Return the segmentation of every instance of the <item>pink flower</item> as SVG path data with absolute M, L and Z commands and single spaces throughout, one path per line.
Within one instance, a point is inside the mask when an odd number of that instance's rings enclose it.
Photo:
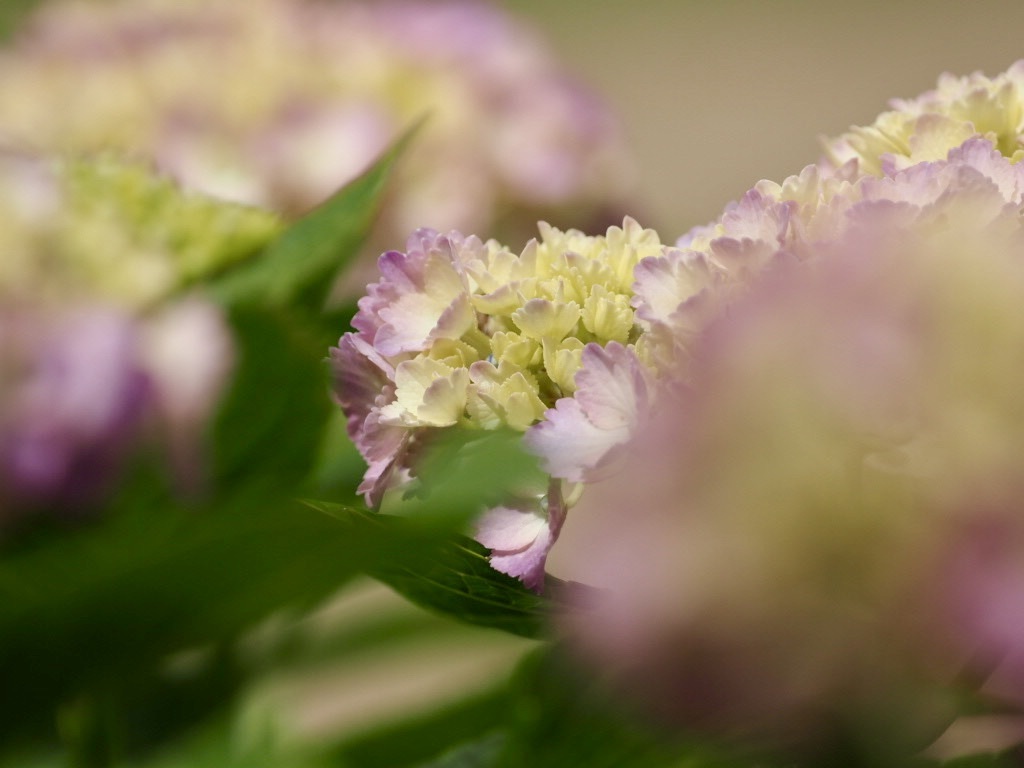
M 0 481 L 0 518 L 44 507 L 72 517 L 90 511 L 103 501 L 116 482 L 128 456 L 146 440 L 156 437 L 169 454 L 177 483 L 194 488 L 203 481 L 202 437 L 232 366 L 232 344 L 220 312 L 195 298 L 165 307 L 153 317 L 142 319 L 106 304 L 82 304 L 62 308 L 31 306 L 12 300 L 0 307 Z

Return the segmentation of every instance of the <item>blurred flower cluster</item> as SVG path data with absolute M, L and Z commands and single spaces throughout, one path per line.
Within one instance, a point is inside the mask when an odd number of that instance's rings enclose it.
M 1019 160 L 1018 65 L 999 78 L 942 79 L 939 91 L 909 102 L 830 145 L 834 159 L 853 146 L 857 153 L 842 165 L 811 166 L 780 184 L 761 182 L 710 225 L 692 230 L 662 256 L 641 263 L 636 272 L 637 313 L 656 325 L 665 382 L 659 399 L 634 431 L 629 466 L 594 494 L 594 511 L 603 522 L 578 569 L 583 579 L 610 587 L 603 600 L 568 619 L 576 639 L 664 718 L 736 744 L 826 754 L 842 743 L 882 760 L 889 750 L 908 756 L 933 739 L 952 718 L 954 697 L 992 685 L 1012 701 L 1024 701 L 1020 664 L 1024 654 L 1024 518 L 1020 513 L 1024 421 L 1021 403 L 1024 287 L 1024 171 Z
M 124 0 L 102 3 L 66 0 L 41 6 L 0 58 L 0 137 L 19 146 L 79 152 L 113 148 L 147 157 L 187 187 L 235 201 L 267 207 L 289 216 L 307 211 L 366 168 L 402 132 L 421 118 L 428 120 L 404 163 L 387 209 L 384 242 L 402 242 L 416 227 L 532 232 L 539 209 L 587 222 L 622 204 L 631 173 L 619 128 L 605 105 L 561 69 L 532 30 L 493 8 L 474 2 L 328 2 L 321 0 Z
M 172 454 L 167 458 L 186 474 L 193 472 L 191 452 L 232 363 L 231 339 L 217 308 L 182 291 L 203 275 L 249 255 L 280 227 L 273 215 L 184 194 L 173 183 L 140 166 L 106 158 L 89 161 L 51 160 L 8 152 L 0 155 L 0 400 L 0 522 L 43 508 L 71 516 L 92 508 L 109 489 L 128 450 L 146 432 L 160 431 Z

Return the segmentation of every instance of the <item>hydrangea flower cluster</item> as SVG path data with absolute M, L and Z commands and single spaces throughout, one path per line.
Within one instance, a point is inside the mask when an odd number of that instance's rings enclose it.
M 370 286 L 353 321 L 356 332 L 345 334 L 331 353 L 338 399 L 347 416 L 349 433 L 370 465 L 359 491 L 375 506 L 389 488 L 403 484 L 415 470 L 416 446 L 434 430 L 458 425 L 479 429 L 509 428 L 521 431 L 537 450 L 568 469 L 557 478 L 579 483 L 599 468 L 611 443 L 606 438 L 576 441 L 566 455 L 547 454 L 548 439 L 541 430 L 547 419 L 592 418 L 592 432 L 628 433 L 628 412 L 635 404 L 603 386 L 606 376 L 621 376 L 638 383 L 647 377 L 636 350 L 642 331 L 630 302 L 635 265 L 663 249 L 657 235 L 628 218 L 621 227 L 611 227 L 603 237 L 541 225 L 539 240 L 531 240 L 519 254 L 492 240 L 422 229 L 411 237 L 405 252 L 386 252 L 379 260 L 381 279 Z M 546 553 L 559 529 L 565 506 L 559 482 L 492 512 L 481 522 L 480 541 L 496 550 L 492 562 L 499 570 L 521 577 L 529 586 L 540 587 Z M 577 375 L 583 365 L 591 372 Z
M 945 191 L 960 184 L 986 187 L 977 174 L 997 185 L 1006 205 L 1014 205 L 1015 173 L 1011 166 L 1024 158 L 1024 66 L 1023 60 L 993 79 L 977 73 L 967 77 L 942 76 L 936 89 L 914 99 L 899 99 L 869 127 L 855 127 L 839 138 L 826 142 L 826 158 L 781 182 L 761 181 L 712 223 L 695 228 L 677 240 L 676 249 L 642 265 L 637 273 L 638 316 L 652 326 L 652 354 L 662 364 L 686 356 L 686 342 L 733 292 L 771 264 L 787 260 L 806 261 L 845 236 L 870 207 L 926 207 L 937 221 L 941 211 L 961 217 L 972 215 L 943 197 Z M 999 200 L 991 197 L 988 204 L 997 208 Z
M 79 153 L 110 149 L 140 154 L 190 188 L 235 201 L 266 207 L 289 215 L 307 211 L 360 172 L 405 129 L 424 116 L 429 119 L 405 158 L 389 209 L 389 242 L 397 242 L 418 226 L 482 232 L 498 225 L 518 234 L 533 229 L 537 210 L 564 210 L 576 220 L 589 220 L 605 207 L 617 205 L 631 174 L 618 127 L 602 103 L 562 71 L 532 31 L 493 8 L 473 2 L 329 2 L 322 0 L 122 0 L 104 3 L 67 0 L 43 5 L 0 58 L 0 139 L 17 146 Z
M 135 166 L 106 160 L 91 164 L 8 154 L 0 155 L 0 432 L 0 524 L 44 508 L 66 515 L 82 514 L 102 497 L 130 448 L 144 431 L 159 430 L 181 470 L 191 461 L 193 445 L 231 366 L 231 341 L 219 311 L 196 297 L 174 298 L 196 277 L 254 250 L 279 226 L 274 216 L 182 194 L 174 185 Z
M 761 182 L 710 225 L 696 229 L 635 268 L 635 316 L 646 325 L 644 354 L 663 381 L 631 431 L 630 466 L 589 498 L 606 528 L 597 532 L 573 576 L 611 588 L 601 602 L 569 617 L 579 643 L 664 716 L 733 739 L 770 747 L 827 748 L 815 740 L 841 739 L 858 729 L 894 749 L 920 749 L 943 723 L 952 686 L 989 677 L 1014 701 L 1024 700 L 1024 526 L 1018 513 L 1024 437 L 1021 403 L 1024 287 L 1024 172 L 1016 140 L 1018 64 L 1000 78 L 943 79 L 937 92 L 907 103 L 875 124 L 912 126 L 907 131 L 855 129 L 843 140 L 904 136 L 888 145 L 859 143 L 858 154 L 840 165 L 811 166 L 780 184 Z M 963 131 L 928 131 L 956 113 Z M 621 508 L 645 510 L 624 525 Z
M 498 244 L 422 231 L 410 241 L 408 254 L 388 253 L 381 260 L 382 281 L 371 286 L 355 322 L 358 333 L 346 335 L 333 354 L 338 397 L 349 418 L 349 430 L 370 465 L 361 491 L 376 505 L 387 488 L 404 483 L 415 469 L 416 446 L 426 429 L 467 423 L 486 428 L 502 424 L 525 430 L 524 444 L 540 457 L 553 482 L 547 492 L 490 511 L 481 521 L 477 538 L 491 549 L 494 567 L 540 586 L 546 553 L 557 536 L 567 507 L 562 489 L 597 481 L 664 400 L 687 392 L 699 367 L 692 357 L 708 327 L 770 275 L 802 264 L 812 271 L 817 263 L 855 248 L 869 251 L 897 232 L 942 252 L 957 245 L 966 253 L 981 224 L 987 240 L 1014 241 L 1022 193 L 1021 173 L 1005 140 L 965 119 L 964 130 L 931 135 L 928 143 L 938 160 L 911 160 L 891 152 L 810 166 L 780 184 L 763 180 L 709 225 L 693 229 L 672 247 L 661 244 L 656 234 L 646 232 L 628 258 L 604 243 L 621 239 L 638 243 L 632 221 L 601 240 L 544 228 L 542 239 L 515 258 Z M 1007 91 L 1019 66 L 986 87 L 978 75 L 965 81 L 944 80 L 946 93 L 956 81 L 970 103 Z M 919 103 L 942 101 L 927 95 Z
M 812 164 L 780 184 L 763 180 L 737 201 L 730 204 L 717 222 L 691 230 L 660 256 L 640 264 L 636 274 L 637 314 L 652 328 L 650 355 L 661 362 L 685 358 L 688 340 L 738 292 L 754 278 L 782 262 L 811 262 L 854 230 L 866 229 L 878 209 L 890 210 L 890 219 L 928 218 L 955 232 L 954 221 L 943 222 L 944 216 L 962 219 L 977 215 L 994 219 L 1004 207 L 1017 204 L 1017 167 L 985 138 L 973 137 L 949 149 L 941 161 L 919 163 L 878 177 L 861 173 L 857 160 L 836 169 Z M 969 210 L 954 193 L 973 187 L 978 205 L 988 210 Z
M 939 79 L 937 88 L 913 99 L 894 99 L 891 103 L 892 110 L 882 113 L 871 126 L 853 128 L 845 134 L 825 144 L 827 160 L 836 168 L 855 158 L 862 172 L 878 175 L 924 161 L 942 160 L 950 149 L 975 136 L 985 137 L 1003 154 L 1017 162 L 1024 156 L 1024 60 L 1017 62 L 1005 72 L 991 79 L 979 72 L 962 78 L 946 73 Z

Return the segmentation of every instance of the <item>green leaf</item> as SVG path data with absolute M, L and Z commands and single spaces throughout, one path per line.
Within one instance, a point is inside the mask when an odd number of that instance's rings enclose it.
M 178 740 L 156 754 L 145 758 L 116 764 L 128 768 L 326 768 L 329 764 L 320 760 L 316 754 L 299 748 L 286 749 L 273 745 L 262 746 L 240 745 L 237 730 L 237 724 L 229 718 L 218 718 L 185 738 Z
M 0 41 L 6 41 L 13 33 L 17 28 L 22 19 L 38 2 L 38 0 L 6 0 L 0 6 Z
M 66 701 L 82 697 L 127 708 L 126 702 L 141 702 L 139 712 L 156 712 L 146 701 L 149 696 L 186 697 L 188 713 L 195 717 L 229 700 L 239 680 L 215 678 L 201 688 L 167 686 L 156 672 L 167 655 L 189 648 L 229 642 L 254 622 L 286 606 L 309 606 L 332 593 L 360 570 L 363 558 L 374 551 L 374 542 L 343 536 L 331 521 L 294 501 L 311 469 L 332 410 L 323 381 L 322 349 L 308 325 L 283 310 L 237 307 L 229 313 L 237 347 L 234 377 L 206 445 L 208 475 L 184 489 L 170 488 L 163 456 L 141 461 L 110 504 L 92 519 L 72 524 L 41 526 L 27 535 L 5 541 L 0 564 L 0 679 L 11 696 L 0 696 L 0 744 L 16 733 L 27 743 L 52 738 L 55 711 Z M 175 718 L 150 718 L 167 732 L 181 725 Z
M 470 699 L 426 717 L 389 727 L 348 743 L 332 753 L 337 759 L 336 765 L 355 768 L 498 768 L 586 766 L 590 768 L 752 768 L 752 762 L 734 761 L 705 746 L 651 726 L 615 697 L 591 674 L 582 674 L 565 649 L 545 645 L 527 656 L 511 682 L 478 699 Z
M 496 505 L 525 488 L 546 490 L 549 478 L 541 469 L 537 457 L 527 452 L 522 445 L 522 433 L 510 429 L 488 430 L 449 428 L 423 438 L 424 446 L 416 468 L 417 484 L 406 492 L 406 499 L 393 510 L 414 520 L 422 516 L 443 516 L 452 512 L 466 524 L 487 507 Z
M 475 625 L 497 628 L 525 637 L 538 638 L 546 634 L 551 605 L 548 599 L 527 589 L 517 580 L 494 570 L 489 564 L 487 550 L 468 537 L 455 537 L 450 540 L 436 544 L 411 563 L 389 562 L 372 565 L 367 570 L 370 575 L 387 584 L 412 602 L 429 609 Z
M 229 391 L 217 417 L 213 432 L 213 482 L 221 493 L 264 499 L 269 495 L 284 498 L 299 496 L 298 487 L 310 474 L 319 452 L 323 434 L 335 409 L 327 394 L 322 363 L 326 351 L 308 325 L 283 310 L 240 307 L 231 310 L 230 319 L 237 349 L 237 362 Z
M 371 167 L 306 216 L 293 224 L 258 257 L 227 273 L 210 287 L 215 297 L 230 305 L 255 304 L 266 306 L 303 306 L 317 310 L 321 308 L 332 286 L 332 278 L 356 253 L 369 232 L 381 201 L 389 173 L 419 126 L 413 126 Z
M 15 751 L 0 755 L 0 768 L 67 768 L 68 763 L 64 756 L 58 750 L 43 750 L 27 753 Z
M 391 514 L 376 513 L 363 508 L 325 502 L 310 502 L 312 506 L 334 517 L 352 531 L 375 529 L 396 540 L 417 540 L 416 548 L 391 547 L 386 556 L 367 564 L 366 572 L 422 608 L 471 624 L 498 629 L 528 638 L 542 638 L 548 633 L 548 620 L 553 611 L 567 606 L 564 599 L 571 590 L 576 598 L 586 588 L 548 577 L 544 596 L 532 592 L 519 581 L 491 568 L 488 550 L 466 535 L 451 534 L 453 530 L 466 530 L 483 509 L 494 504 L 516 488 L 537 486 L 538 478 L 546 481 L 535 458 L 523 450 L 520 432 L 502 431 L 449 430 L 433 437 L 417 472 L 421 480 L 403 501 L 386 506 Z
M 494 570 L 489 564 L 487 549 L 466 536 L 450 534 L 446 524 L 430 534 L 429 523 L 413 518 L 379 514 L 363 509 L 320 502 L 310 502 L 311 506 L 335 518 L 356 536 L 375 530 L 392 539 L 395 545 L 379 552 L 380 558 L 367 563 L 365 571 L 414 603 L 437 613 L 475 625 L 500 629 L 527 638 L 541 638 L 547 634 L 549 617 L 558 604 L 556 598 L 531 592 L 517 580 Z M 549 577 L 547 592 L 558 595 L 572 586 Z M 417 543 L 414 549 L 401 545 L 406 541 Z
M 334 407 L 326 425 L 319 453 L 310 473 L 311 487 L 310 493 L 320 499 L 344 503 L 352 503 L 356 501 L 356 490 L 366 469 L 366 464 L 356 447 L 347 435 L 347 418 L 340 408 Z
M 330 521 L 304 507 L 270 506 L 227 506 L 190 510 L 171 507 L 140 508 L 78 533 L 5 555 L 0 561 L 0 674 L 5 690 L 18 695 L 0 697 L 0 734 L 12 735 L 19 727 L 49 723 L 58 704 L 85 692 L 130 689 L 172 652 L 229 640 L 263 616 L 286 606 L 310 606 L 328 595 L 355 574 L 376 543 L 351 532 L 344 539 Z

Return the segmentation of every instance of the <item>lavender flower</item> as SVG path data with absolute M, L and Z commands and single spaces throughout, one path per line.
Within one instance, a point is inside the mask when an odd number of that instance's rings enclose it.
M 532 231 L 538 208 L 588 220 L 617 201 L 629 186 L 630 170 L 619 129 L 603 104 L 559 68 L 533 31 L 496 9 L 473 2 L 330 2 L 315 0 L 123 0 L 100 5 L 70 0 L 42 6 L 0 58 L 0 137 L 19 146 L 87 152 L 114 148 L 147 157 L 188 187 L 236 201 L 268 207 L 289 215 L 308 210 L 367 167 L 381 150 L 421 116 L 429 119 L 403 163 L 388 209 L 388 241 L 398 241 L 417 226 L 484 232 L 505 221 L 517 237 Z

